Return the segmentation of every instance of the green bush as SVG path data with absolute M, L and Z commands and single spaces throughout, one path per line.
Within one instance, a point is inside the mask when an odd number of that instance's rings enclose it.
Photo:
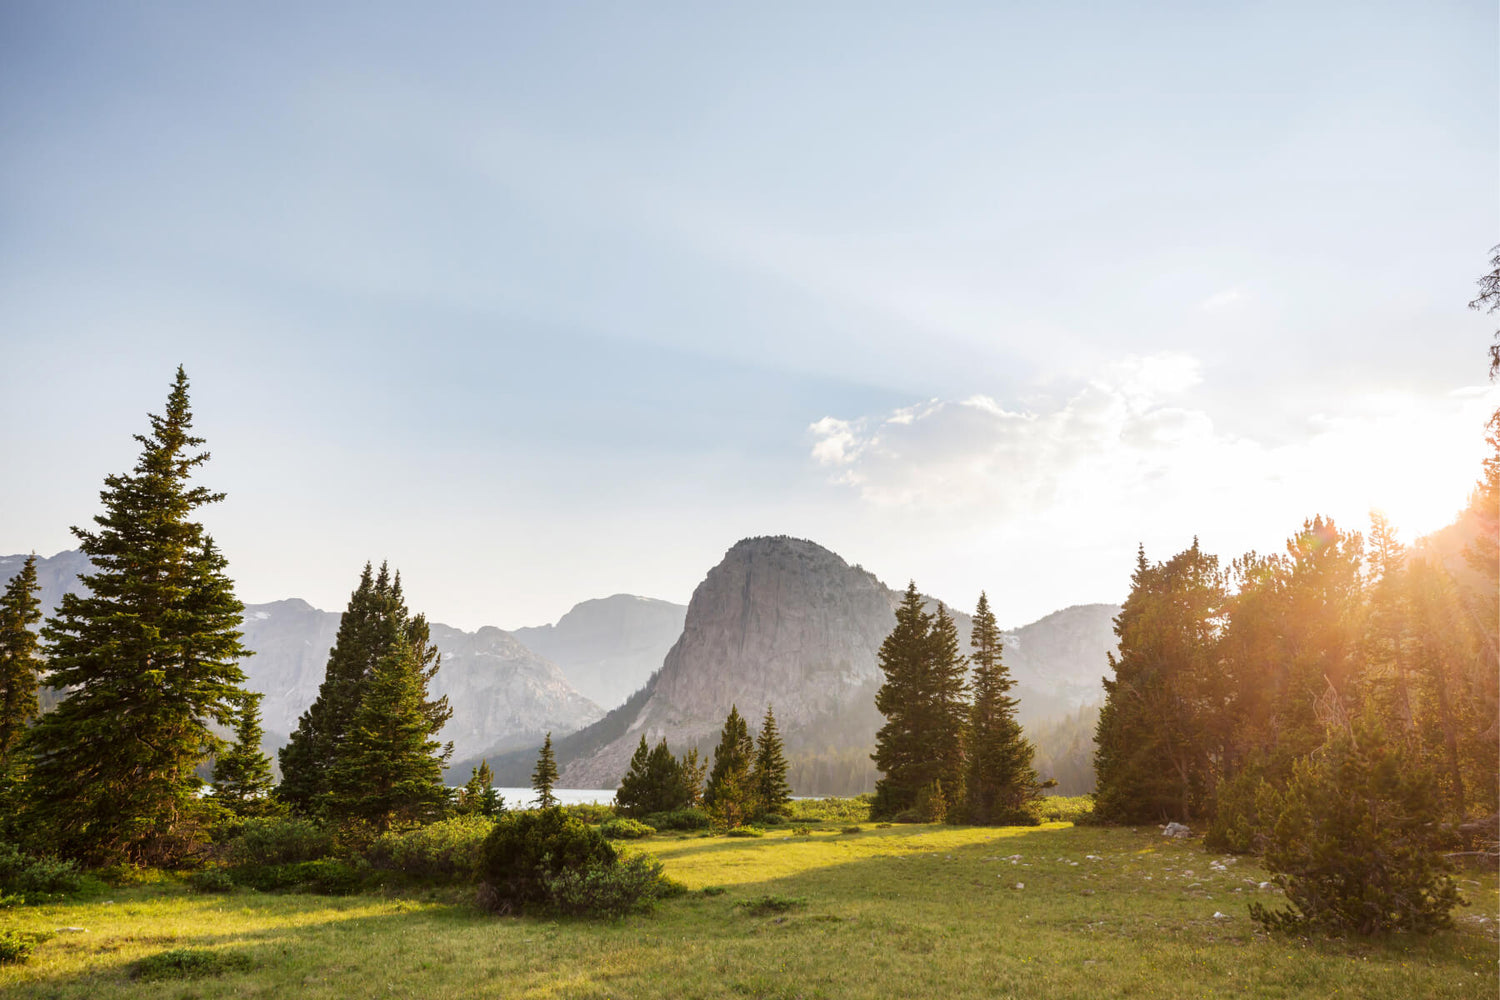
M 325 859 L 280 865 L 251 865 L 236 867 L 229 872 L 235 884 L 266 892 L 307 891 L 323 895 L 346 895 L 357 891 L 363 886 L 364 878 L 359 868 L 338 860 Z
M 773 895 L 764 895 L 754 899 L 746 900 L 736 904 L 737 908 L 741 909 L 753 916 L 764 916 L 776 914 L 782 914 L 807 907 L 807 900 L 801 897 L 785 897 Z
M 424 881 L 442 883 L 469 883 L 477 876 L 486 838 L 494 827 L 494 821 L 478 814 L 460 816 L 401 832 L 388 832 L 375 839 L 366 854 L 372 866 L 380 870 L 397 872 Z
M 1251 916 L 1268 930 L 1298 932 L 1311 929 L 1371 935 L 1394 931 L 1428 932 L 1452 927 L 1451 909 L 1460 902 L 1447 862 L 1440 854 L 1440 832 L 1432 819 L 1439 812 L 1433 776 L 1375 731 L 1366 729 L 1353 736 L 1339 734 L 1315 756 L 1296 762 L 1268 841 L 1264 861 L 1286 893 L 1293 909 L 1273 912 L 1256 902 L 1250 905 Z
M 22 964 L 28 960 L 34 948 L 35 940 L 33 936 L 16 930 L 7 928 L 0 931 L 0 965 L 9 964 Z
M 855 834 L 863 832 L 863 828 L 856 825 L 852 826 L 843 827 L 841 831 L 844 834 Z
M 227 953 L 203 949 L 174 949 L 146 957 L 136 962 L 131 972 L 132 978 L 144 981 L 155 981 L 206 977 L 249 969 L 251 962 L 247 956 L 235 953 Z
M 608 839 L 640 839 L 656 833 L 656 828 L 633 819 L 623 818 L 615 818 L 605 821 L 600 827 L 600 832 Z
M 735 827 L 726 831 L 725 835 L 729 837 L 754 838 L 764 837 L 764 832 L 752 827 Z
M 712 824 L 712 819 L 705 810 L 695 807 L 690 807 L 663 813 L 654 813 L 645 817 L 642 821 L 658 830 L 693 831 L 708 829 Z
M 29 903 L 43 902 L 61 895 L 80 891 L 84 882 L 84 876 L 75 862 L 48 857 L 31 856 L 9 842 L 0 842 L 0 895 L 19 896 Z
M 622 916 L 631 912 L 648 910 L 674 883 L 663 878 L 661 862 L 643 855 L 634 855 L 611 864 L 595 864 L 580 868 L 568 868 L 547 874 L 545 880 L 550 906 L 560 913 L 577 916 Z
M 1258 771 L 1247 771 L 1221 784 L 1216 791 L 1212 818 L 1205 832 L 1204 845 L 1210 850 L 1240 854 L 1250 854 L 1264 851 L 1268 837 L 1282 808 L 1281 798 L 1274 788 L 1261 777 Z
M 1093 806 L 1092 797 L 1087 795 L 1071 796 L 1049 796 L 1042 797 L 1036 804 L 1035 817 L 1040 822 L 1070 822 L 1081 825 L 1086 823 L 1092 814 Z M 1033 824 L 1013 824 L 1017 825 L 1035 825 Z
M 757 822 L 766 826 L 779 826 L 784 825 L 789 821 L 786 817 L 778 813 L 773 812 L 764 814 L 757 818 Z
M 560 807 L 565 814 L 589 824 L 599 824 L 615 816 L 616 812 L 612 805 L 596 803 L 583 803 Z
M 786 806 L 784 811 L 789 821 L 806 823 L 811 822 L 827 822 L 841 824 L 863 823 L 870 820 L 873 795 L 867 794 L 851 798 L 830 798 L 794 800 Z
M 197 892 L 204 893 L 223 893 L 231 891 L 234 887 L 234 881 L 230 873 L 222 867 L 212 866 L 190 874 L 186 881 L 190 888 Z
M 618 853 L 598 830 L 558 808 L 518 813 L 509 813 L 499 818 L 484 843 L 480 867 L 482 905 L 498 912 L 508 912 L 517 907 L 550 901 L 548 881 L 563 871 L 581 872 L 593 867 L 608 867 L 616 864 Z
M 230 863 L 237 866 L 283 865 L 311 861 L 329 856 L 334 850 L 333 835 L 327 828 L 311 820 L 278 817 L 247 818 L 226 845 L 226 853 Z

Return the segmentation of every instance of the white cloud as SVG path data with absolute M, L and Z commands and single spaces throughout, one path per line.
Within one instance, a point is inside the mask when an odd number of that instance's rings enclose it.
M 1013 409 L 988 396 L 932 401 L 882 416 L 825 419 L 811 425 L 813 460 L 836 471 L 835 482 L 853 488 L 867 505 L 899 519 L 904 515 L 971 523 L 993 533 L 1055 532 L 1062 547 L 1203 535 L 1218 542 L 1223 555 L 1274 545 L 1316 512 L 1358 528 L 1371 508 L 1384 509 L 1407 539 L 1444 525 L 1463 504 L 1478 472 L 1484 419 L 1500 401 L 1497 390 L 1480 388 L 1433 395 L 1387 392 L 1340 400 L 1325 412 L 1308 415 L 1302 437 L 1277 445 L 1226 433 L 1206 410 L 1176 405 L 1178 395 L 1203 379 L 1196 359 L 1176 354 L 1122 359 L 1051 408 Z

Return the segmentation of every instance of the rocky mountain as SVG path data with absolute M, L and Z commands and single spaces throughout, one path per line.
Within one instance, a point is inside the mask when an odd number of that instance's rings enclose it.
M 754 721 L 771 704 L 782 728 L 796 780 L 798 755 L 836 761 L 828 768 L 809 767 L 800 794 L 821 793 L 819 774 L 862 765 L 881 720 L 872 700 L 882 678 L 877 661 L 878 648 L 894 624 L 894 610 L 902 596 L 869 573 L 810 541 L 778 536 L 746 539 L 733 546 L 696 589 L 687 610 L 683 630 L 658 671 L 636 695 L 597 724 L 554 743 L 562 767 L 561 784 L 570 787 L 611 787 L 619 780 L 642 733 L 651 743 L 665 736 L 676 750 L 692 745 L 710 749 L 731 703 Z M 1070 609 L 1006 634 L 1007 655 L 1022 703 L 1054 715 L 1073 711 L 1093 696 L 1115 641 L 1110 624 L 1117 607 L 1098 605 Z M 518 780 L 526 753 L 507 759 L 499 755 L 498 781 Z M 967 637 L 971 622 L 966 614 L 954 612 L 961 636 Z
M 581 694 L 609 709 L 622 704 L 631 693 L 639 689 L 662 664 L 663 659 L 682 632 L 687 607 L 666 601 L 621 594 L 577 604 L 554 625 L 520 628 L 510 633 L 527 647 L 558 665 Z
M 431 635 L 442 656 L 442 665 L 432 684 L 433 694 L 446 695 L 455 713 L 440 738 L 455 742 L 455 759 L 489 749 L 536 745 L 546 732 L 570 733 L 600 719 L 604 710 L 576 690 L 556 665 L 533 652 L 508 633 L 491 626 L 469 633 L 434 622 Z M 263 693 L 262 714 L 268 745 L 280 745 L 296 726 L 298 718 L 316 696 L 342 615 L 320 610 L 297 598 L 246 607 L 243 628 L 245 644 L 256 653 L 243 663 L 249 689 Z M 43 608 L 49 615 L 65 592 L 79 590 L 78 573 L 89 568 L 86 558 L 75 550 L 37 561 Z M 19 570 L 25 556 L 0 557 L 0 586 Z

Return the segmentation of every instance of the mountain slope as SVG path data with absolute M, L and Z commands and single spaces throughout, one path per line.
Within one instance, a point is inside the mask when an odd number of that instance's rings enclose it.
M 555 624 L 515 629 L 511 634 L 525 646 L 558 665 L 581 694 L 605 707 L 618 706 L 662 665 L 664 657 L 681 633 L 687 607 L 670 602 L 622 594 L 577 604 Z

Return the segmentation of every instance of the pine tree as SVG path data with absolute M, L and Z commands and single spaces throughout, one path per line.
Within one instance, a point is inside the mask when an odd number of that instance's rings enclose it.
M 704 783 L 706 778 L 707 769 L 696 746 L 690 748 L 678 761 L 678 770 L 679 790 L 677 798 L 682 803 L 681 808 L 697 806 L 702 800 Z
M 178 846 L 196 810 L 199 762 L 223 746 L 209 726 L 232 724 L 244 677 L 237 660 L 249 653 L 240 643 L 241 606 L 225 573 L 227 563 L 192 513 L 224 496 L 187 483 L 192 472 L 209 457 L 191 431 L 187 377 L 179 367 L 163 416 L 151 415 L 151 433 L 137 436 L 143 451 L 132 473 L 107 476 L 97 530 L 73 529 L 95 571 L 82 577 L 87 593 L 66 595 L 42 632 L 50 644 L 49 682 L 70 694 L 28 732 L 34 768 L 29 783 L 33 815 L 62 853 L 91 860 L 159 861 Z
M 792 795 L 791 788 L 787 781 L 788 764 L 784 755 L 782 742 L 771 707 L 768 705 L 757 740 L 753 771 L 753 784 L 760 808 L 768 812 L 777 812 L 791 801 Z
M 553 794 L 553 789 L 558 776 L 558 772 L 555 761 L 550 732 L 548 732 L 540 752 L 537 764 L 532 775 L 531 786 L 538 793 L 537 805 L 544 809 L 558 806 L 558 801 Z
M 652 798 L 651 777 L 649 773 L 651 752 L 643 732 L 625 774 L 621 779 L 615 795 L 615 809 L 627 818 L 649 814 Z
M 733 705 L 723 727 L 703 796 L 704 804 L 721 816 L 729 826 L 737 826 L 755 813 L 754 786 L 750 774 L 755 752 L 755 748 L 744 719 Z
M 493 772 L 485 758 L 479 766 L 472 769 L 470 779 L 459 792 L 456 812 L 462 815 L 477 815 L 493 818 L 503 810 L 503 800 L 493 787 Z
M 42 619 L 34 553 L 26 559 L 20 571 L 9 581 L 0 600 L 0 782 L 10 771 L 11 759 L 26 729 L 39 712 L 37 693 L 40 674 L 45 664 L 39 653 L 39 639 L 31 627 Z
M 259 707 L 263 694 L 245 692 L 237 713 L 235 742 L 216 758 L 213 773 L 213 798 L 240 815 L 247 815 L 263 807 L 274 785 L 270 758 L 260 750 L 263 733 Z
M 874 761 L 882 776 L 877 782 L 872 818 L 891 817 L 914 807 L 918 790 L 931 781 L 930 762 L 924 756 L 924 691 L 931 653 L 932 617 L 925 612 L 923 598 L 912 581 L 896 611 L 896 626 L 879 647 L 879 664 L 886 678 L 876 695 L 876 707 L 887 719 L 877 734 Z
M 966 790 L 969 821 L 980 824 L 1035 824 L 1035 803 L 1042 793 L 1033 765 L 1034 747 L 1023 735 L 1015 716 L 1019 701 L 1008 694 L 1014 684 L 1002 657 L 1003 649 L 1000 630 L 985 595 L 981 594 L 974 616 L 971 634 L 974 697 L 968 729 Z
M 968 658 L 961 653 L 956 625 L 944 606 L 939 603 L 930 637 L 932 646 L 925 686 L 923 743 L 925 747 L 924 755 L 930 763 L 933 780 L 940 782 L 950 803 L 962 803 L 964 782 L 964 751 L 969 711 L 966 699 Z
M 345 610 L 316 700 L 302 715 L 287 745 L 279 751 L 283 777 L 277 796 L 300 813 L 313 814 L 325 812 L 332 789 L 332 776 L 339 768 L 353 723 L 377 664 L 398 645 L 404 644 L 413 652 L 421 676 L 423 709 L 435 734 L 452 714 L 445 699 L 428 700 L 426 690 L 440 663 L 432 644 L 424 616 L 410 614 L 403 600 L 399 572 L 393 575 L 384 563 L 376 574 L 368 562 Z
M 448 800 L 442 770 L 452 751 L 452 745 L 442 746 L 436 738 L 438 728 L 427 712 L 426 679 L 418 651 L 401 639 L 381 658 L 368 682 L 330 778 L 330 811 L 335 817 L 361 819 L 384 831 L 394 825 L 432 820 L 440 816 Z

